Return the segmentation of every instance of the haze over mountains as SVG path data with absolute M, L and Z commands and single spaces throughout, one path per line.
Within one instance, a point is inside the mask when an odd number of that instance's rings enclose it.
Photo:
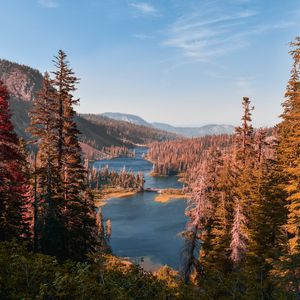
M 96 151 L 103 147 L 116 146 L 133 146 L 136 144 L 145 144 L 154 141 L 168 140 L 178 138 L 175 134 L 149 127 L 132 124 L 122 121 L 118 121 L 101 116 L 93 119 L 92 115 L 85 115 L 84 117 L 79 114 L 76 118 L 77 126 L 81 133 L 80 138 L 81 142 L 81 146 L 85 149 Z M 10 93 L 10 109 L 12 113 L 12 120 L 15 126 L 15 130 L 19 136 L 28 140 L 30 136 L 26 129 L 29 124 L 29 112 L 32 106 L 32 102 L 37 93 L 41 88 L 43 80 L 43 76 L 39 71 L 27 66 L 0 59 L 0 78 L 7 87 Z
M 98 150 L 104 147 L 117 146 L 125 146 L 130 147 L 139 144 L 146 144 L 155 141 L 159 141 L 175 139 L 179 136 L 194 137 L 212 134 L 233 133 L 233 126 L 227 125 L 208 125 L 200 127 L 177 127 L 162 123 L 150 123 L 138 116 L 129 114 L 115 113 L 104 113 L 99 115 L 91 114 L 81 114 L 76 117 L 77 126 L 81 133 L 80 137 L 81 145 L 84 151 L 94 152 L 95 155 L 101 155 Z M 27 140 L 31 137 L 26 130 L 29 124 L 29 112 L 32 106 L 32 102 L 37 93 L 41 88 L 43 80 L 43 76 L 39 71 L 27 66 L 0 59 L 0 78 L 6 85 L 10 93 L 10 107 L 12 114 L 12 118 L 15 128 L 16 133 Z
M 106 112 L 100 115 L 110 118 L 121 121 L 125 121 L 134 124 L 146 126 L 157 129 L 166 131 L 187 137 L 198 137 L 208 135 L 228 134 L 232 134 L 234 130 L 234 126 L 230 125 L 220 124 L 222 125 L 216 124 L 210 124 L 202 126 L 196 127 L 185 127 L 173 126 L 165 123 L 153 122 L 151 123 L 138 116 L 132 114 L 128 114 L 116 112 Z

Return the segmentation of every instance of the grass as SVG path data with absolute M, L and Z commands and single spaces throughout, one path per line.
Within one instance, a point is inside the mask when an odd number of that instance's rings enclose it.
M 186 199 L 190 196 L 181 189 L 164 189 L 166 190 L 162 190 L 161 193 L 156 196 L 155 199 L 156 202 L 165 203 L 166 203 L 173 199 Z
M 106 205 L 106 204 L 109 199 L 116 198 L 120 198 L 127 197 L 135 195 L 135 194 L 139 192 L 136 190 L 129 190 L 117 188 L 106 188 L 106 189 L 94 191 L 94 193 L 95 203 L 96 207 L 100 207 Z

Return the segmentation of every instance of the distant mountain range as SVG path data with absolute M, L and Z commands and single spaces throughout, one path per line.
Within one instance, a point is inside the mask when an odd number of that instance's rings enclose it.
M 149 127 L 153 127 L 153 126 L 142 118 L 136 115 L 130 114 L 121 113 L 117 112 L 106 112 L 101 114 L 102 116 L 116 120 L 123 121 L 125 121 L 133 124 L 145 126 Z
M 94 149 L 94 154 L 101 155 L 99 151 L 102 147 L 117 146 L 133 146 L 136 144 L 145 144 L 151 142 L 178 138 L 175 134 L 154 128 L 133 124 L 127 122 L 110 119 L 103 116 L 99 117 L 93 117 L 93 115 L 78 115 L 76 118 L 77 125 L 81 133 L 80 138 L 82 149 L 87 150 L 91 153 Z M 25 65 L 21 65 L 7 60 L 0 59 L 0 80 L 4 82 L 8 89 L 10 94 L 10 109 L 12 113 L 12 120 L 18 135 L 28 140 L 30 136 L 26 129 L 29 124 L 29 118 L 28 113 L 32 106 L 32 102 L 37 92 L 41 89 L 43 77 L 39 71 Z
M 209 134 L 213 134 L 232 133 L 233 127 L 229 125 L 208 125 L 197 128 L 189 127 L 177 127 L 161 123 L 150 123 L 135 115 L 118 113 L 105 113 L 100 115 L 90 114 L 84 114 L 76 116 L 76 122 L 81 133 L 80 138 L 82 149 L 91 152 L 94 148 L 96 152 L 103 147 L 116 146 L 133 146 L 137 144 L 145 144 L 150 142 L 174 139 L 178 138 L 178 135 L 190 137 L 193 136 L 201 136 Z M 27 140 L 30 138 L 29 134 L 26 130 L 29 124 L 29 118 L 28 113 L 32 106 L 32 102 L 36 94 L 40 89 L 42 85 L 43 77 L 39 71 L 28 66 L 0 59 L 0 78 L 6 85 L 10 93 L 10 107 L 12 114 L 12 118 L 17 134 Z
M 116 120 L 123 121 L 138 125 L 146 126 L 148 127 L 166 131 L 187 137 L 199 137 L 207 135 L 233 134 L 234 130 L 234 126 L 228 125 L 210 124 L 198 127 L 183 127 L 173 126 L 165 123 L 161 123 L 153 122 L 155 123 L 150 123 L 138 116 L 132 114 L 128 114 L 116 112 L 106 112 L 100 115 Z

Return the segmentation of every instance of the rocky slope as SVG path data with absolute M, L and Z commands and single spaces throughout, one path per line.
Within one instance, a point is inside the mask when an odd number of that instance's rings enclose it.
M 0 59 L 0 79 L 5 83 L 9 90 L 12 97 L 16 99 L 28 102 L 32 101 L 37 91 L 41 88 L 43 77 L 39 71 L 24 65 L 17 64 L 6 60 Z
M 91 147 L 97 149 L 104 147 L 115 146 L 133 146 L 134 144 L 145 143 L 157 140 L 173 139 L 177 136 L 160 130 L 153 131 L 145 130 L 145 126 L 139 126 L 120 121 L 116 121 L 102 117 L 106 120 L 94 120 L 89 117 L 84 118 L 81 116 L 76 116 L 76 122 L 81 133 L 80 138 L 84 149 L 91 151 Z M 27 66 L 22 65 L 5 60 L 0 60 L 0 78 L 6 85 L 10 93 L 10 108 L 15 129 L 19 136 L 24 137 L 27 141 L 30 137 L 26 130 L 29 124 L 29 118 L 28 113 L 32 105 L 32 101 L 42 85 L 43 76 L 40 72 Z M 85 143 L 88 146 L 84 147 Z

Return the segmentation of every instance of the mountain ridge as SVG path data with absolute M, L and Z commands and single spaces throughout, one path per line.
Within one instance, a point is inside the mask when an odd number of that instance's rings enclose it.
M 117 112 L 105 112 L 100 114 L 100 115 L 106 117 L 116 120 L 123 121 L 134 124 L 139 125 L 150 127 L 153 127 L 150 123 L 145 120 L 141 117 L 137 115 Z
M 156 129 L 150 129 L 146 127 L 136 125 L 121 121 L 106 119 L 101 122 L 94 122 L 77 114 L 75 120 L 81 133 L 79 139 L 83 146 L 82 149 L 87 149 L 91 150 L 90 147 L 95 148 L 95 153 L 105 147 L 116 146 L 123 146 L 132 147 L 136 144 L 169 139 L 175 139 L 177 135 Z M 39 71 L 28 66 L 8 61 L 0 58 L 0 80 L 7 86 L 10 96 L 9 104 L 13 122 L 17 135 L 26 139 L 30 140 L 30 134 L 25 130 L 29 125 L 30 119 L 28 114 L 32 106 L 33 100 L 37 92 L 42 88 L 43 76 Z
M 134 124 L 146 126 L 173 133 L 183 136 L 188 137 L 199 137 L 207 135 L 233 134 L 234 130 L 234 126 L 226 124 L 208 124 L 201 126 L 174 126 L 166 123 L 156 122 L 151 123 L 147 121 L 141 117 L 137 115 L 117 112 L 106 112 L 98 115 L 109 117 L 116 120 L 120 120 L 128 122 Z

